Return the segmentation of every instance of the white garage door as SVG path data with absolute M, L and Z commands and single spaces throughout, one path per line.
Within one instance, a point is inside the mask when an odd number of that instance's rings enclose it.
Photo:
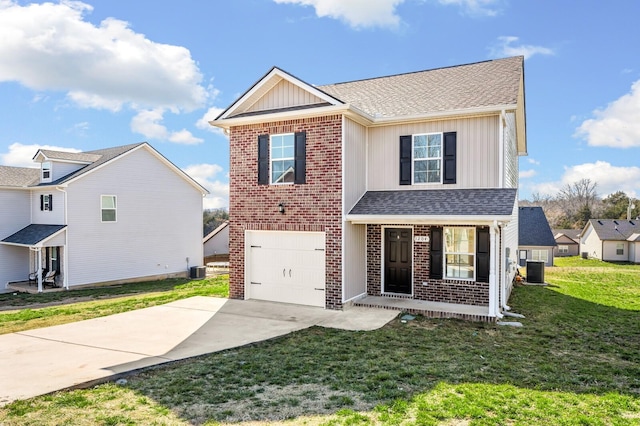
M 247 298 L 315 306 L 325 307 L 325 233 L 318 232 L 246 231 L 245 238 L 246 255 L 245 259 L 246 269 L 246 284 Z

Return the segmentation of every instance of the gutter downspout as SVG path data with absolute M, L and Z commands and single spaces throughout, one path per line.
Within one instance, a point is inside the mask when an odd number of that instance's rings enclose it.
M 509 262 L 506 267 L 503 271 L 503 275 L 502 279 L 500 283 L 500 298 L 502 307 L 500 311 L 509 311 L 512 309 L 507 304 L 507 300 L 506 289 L 507 283 L 506 279 L 510 276 L 511 272 L 511 259 L 506 257 L 506 249 L 503 232 L 500 232 L 501 240 L 501 259 L 504 259 L 506 264 L 507 259 Z M 500 228 L 501 230 L 504 228 Z
M 69 232 L 68 223 L 67 193 L 66 190 L 60 187 L 56 187 L 56 189 L 64 194 L 64 225 L 68 227 L 65 230 L 65 241 L 63 263 L 63 270 L 64 274 L 63 281 L 63 287 L 67 290 L 69 290 L 68 279 L 68 230 Z M 60 256 L 60 254 L 57 255 Z
M 495 254 L 490 262 L 489 279 L 489 315 L 494 316 L 500 320 L 503 316 L 500 311 L 500 306 L 498 298 L 498 291 L 496 279 L 496 266 L 500 264 L 500 256 L 495 256 Z M 495 219 L 490 228 L 490 253 L 497 254 L 496 235 L 500 235 L 500 230 Z

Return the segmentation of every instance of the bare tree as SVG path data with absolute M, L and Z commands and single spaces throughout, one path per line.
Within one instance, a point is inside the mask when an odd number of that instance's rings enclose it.
M 561 188 L 556 198 L 557 202 L 568 222 L 573 223 L 575 227 L 583 227 L 588 220 L 594 216 L 594 208 L 599 204 L 599 200 L 596 189 L 598 184 L 586 178 L 567 185 Z

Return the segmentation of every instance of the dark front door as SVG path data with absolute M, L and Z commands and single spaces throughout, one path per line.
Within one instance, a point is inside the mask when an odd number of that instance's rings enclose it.
M 411 294 L 412 290 L 412 230 L 408 228 L 386 228 L 384 236 L 385 245 L 384 249 L 384 293 L 396 293 Z

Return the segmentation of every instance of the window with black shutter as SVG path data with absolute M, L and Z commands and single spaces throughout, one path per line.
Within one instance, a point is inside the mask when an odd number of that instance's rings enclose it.
M 443 227 L 431 227 L 430 246 L 430 279 L 443 279 Z
M 399 185 L 424 184 L 432 184 L 436 183 L 449 184 L 456 184 L 456 132 L 449 132 L 445 133 L 430 133 L 400 136 Z
M 294 133 L 271 135 L 260 135 L 258 138 L 258 184 L 262 185 L 275 184 L 302 184 L 306 183 L 306 132 L 298 132 Z

